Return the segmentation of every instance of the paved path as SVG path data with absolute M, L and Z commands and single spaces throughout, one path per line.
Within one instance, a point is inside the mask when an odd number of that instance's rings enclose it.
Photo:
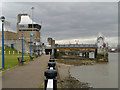
M 36 59 L 33 61 L 27 62 L 29 63 L 22 65 L 24 66 L 19 66 L 16 68 L 12 70 L 8 71 L 4 73 L 3 72 L 2 84 L 3 88 L 39 88 L 42 83 L 43 82 L 45 77 L 44 76 L 44 72 L 46 69 L 47 63 L 48 65 L 49 56 L 41 56 L 41 57 Z

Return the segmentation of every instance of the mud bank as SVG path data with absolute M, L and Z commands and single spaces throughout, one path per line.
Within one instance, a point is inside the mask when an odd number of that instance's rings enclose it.
M 77 80 L 73 77 L 72 78 L 69 71 L 71 66 L 72 67 L 75 65 L 69 65 L 58 62 L 56 62 L 57 67 L 58 71 L 58 84 L 59 82 L 58 87 L 61 88 L 90 88 L 88 83 L 81 82 Z

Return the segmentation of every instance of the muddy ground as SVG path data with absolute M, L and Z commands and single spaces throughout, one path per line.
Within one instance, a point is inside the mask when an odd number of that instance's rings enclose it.
M 56 60 L 56 64 L 58 72 L 58 79 L 57 77 L 58 83 L 58 88 L 90 88 L 88 83 L 81 82 L 77 80 L 73 77 L 72 78 L 69 72 L 70 67 L 71 67 L 75 66 L 73 64 L 77 65 L 75 64 L 79 65 L 75 61 L 71 62 L 65 60 L 65 61 Z M 64 62 L 66 63 L 63 63 Z M 74 62 L 76 63 L 73 63 Z

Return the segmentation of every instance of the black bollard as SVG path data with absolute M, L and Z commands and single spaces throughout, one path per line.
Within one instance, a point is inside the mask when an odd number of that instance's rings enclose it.
M 57 80 L 56 79 L 57 75 L 57 71 L 53 69 L 54 70 L 52 70 L 50 69 L 46 70 L 44 74 L 46 77 L 45 84 L 45 88 L 44 86 L 45 90 L 47 90 L 47 85 L 48 79 L 53 79 L 53 90 L 57 90 Z
M 54 59 L 50 59 L 49 62 L 55 62 L 55 60 Z
M 48 64 L 49 68 L 47 69 L 50 69 L 50 67 L 53 67 L 54 70 L 55 68 L 56 63 L 54 62 L 49 62 Z
M 54 54 L 52 53 L 50 57 L 50 59 L 54 59 Z

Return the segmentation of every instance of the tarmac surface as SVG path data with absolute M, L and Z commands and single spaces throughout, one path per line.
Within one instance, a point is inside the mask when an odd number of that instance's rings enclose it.
M 38 58 L 34 59 L 34 61 L 29 61 L 31 62 L 26 63 L 22 66 L 19 66 L 14 69 L 4 72 L 2 76 L 2 88 L 40 88 L 40 85 L 44 82 L 45 76 L 44 77 L 44 72 L 47 68 L 48 63 L 49 59 L 50 56 L 48 55 L 44 55 L 46 56 L 42 56 Z

